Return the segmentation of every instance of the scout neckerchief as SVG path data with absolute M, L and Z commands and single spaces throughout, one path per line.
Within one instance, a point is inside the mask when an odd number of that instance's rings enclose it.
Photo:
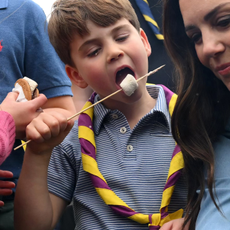
M 157 230 L 165 223 L 173 219 L 181 218 L 183 214 L 183 210 L 181 209 L 176 212 L 169 214 L 168 212 L 168 208 L 175 185 L 181 174 L 181 171 L 184 166 L 184 161 L 180 149 L 177 144 L 173 152 L 168 175 L 166 183 L 163 191 L 161 205 L 159 213 L 155 214 L 145 214 L 139 213 L 132 209 L 112 191 L 103 176 L 100 172 L 96 160 L 96 147 L 93 128 L 93 107 L 81 114 L 78 120 L 79 135 L 79 139 L 81 146 L 82 158 L 82 162 L 84 171 L 88 172 L 95 188 L 97 192 L 107 205 L 115 212 L 119 214 L 135 221 L 142 224 L 148 224 L 150 230 Z M 176 100 L 178 95 L 172 93 L 170 90 L 163 86 L 170 115 L 172 115 Z M 89 100 L 85 105 L 83 110 L 94 103 L 94 99 L 96 94 L 94 93 Z
M 160 31 L 159 27 L 153 16 L 151 11 L 149 7 L 149 4 L 147 0 L 136 0 L 136 3 L 140 10 L 144 18 L 147 22 L 150 27 L 153 31 L 158 40 L 164 40 L 164 38 Z

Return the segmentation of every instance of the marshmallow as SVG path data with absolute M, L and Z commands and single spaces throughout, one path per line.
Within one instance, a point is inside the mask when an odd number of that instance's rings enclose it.
M 37 82 L 36 82 L 33 80 L 27 77 L 22 78 L 25 79 L 29 84 L 31 91 L 31 92 L 35 92 L 34 91 L 37 87 L 38 86 Z
M 39 91 L 36 87 L 39 85 L 34 81 L 33 80 L 26 77 L 25 77 L 17 80 L 15 84 L 15 88 L 12 90 L 19 92 L 19 95 L 17 101 L 23 101 L 24 99 L 27 100 L 31 100 L 39 95 Z
M 120 84 L 120 86 L 124 92 L 127 96 L 131 96 L 134 93 L 138 86 L 138 84 L 136 80 L 133 75 L 129 74 L 123 79 L 123 80 Z

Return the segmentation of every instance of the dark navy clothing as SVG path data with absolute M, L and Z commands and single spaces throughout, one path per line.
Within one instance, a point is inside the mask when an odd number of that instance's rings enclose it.
M 149 58 L 149 71 L 153 70 L 158 67 L 164 64 L 166 64 L 166 66 L 155 74 L 148 77 L 148 82 L 150 83 L 159 84 L 163 84 L 174 92 L 175 92 L 175 84 L 173 80 L 173 65 L 167 53 L 164 45 L 164 41 L 160 40 L 157 39 L 154 33 L 151 28 L 145 20 L 140 11 L 140 10 L 137 5 L 135 0 L 130 0 L 131 3 L 138 17 L 141 27 L 145 32 L 147 36 L 150 43 L 152 49 L 152 53 Z M 149 7 L 153 15 L 155 20 L 160 28 L 160 32 L 163 33 L 162 28 L 162 11 L 163 13 L 162 5 L 162 1 L 156 0 L 149 0 L 148 3 L 149 3 Z

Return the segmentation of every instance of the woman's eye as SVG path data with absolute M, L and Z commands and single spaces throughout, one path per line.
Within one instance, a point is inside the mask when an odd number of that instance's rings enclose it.
M 98 55 L 100 51 L 100 48 L 97 49 L 91 52 L 86 56 L 90 57 L 93 57 Z
M 190 39 L 193 43 L 198 44 L 201 40 L 201 33 L 196 33 L 194 34 L 189 36 Z
M 230 24 L 230 17 L 226 18 L 224 18 L 220 20 L 217 21 L 216 25 L 219 27 L 223 27 L 224 28 L 229 26 Z

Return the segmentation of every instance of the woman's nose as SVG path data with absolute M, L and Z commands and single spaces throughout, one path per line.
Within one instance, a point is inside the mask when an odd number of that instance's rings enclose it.
M 218 56 L 218 54 L 222 53 L 225 49 L 225 47 L 223 43 L 221 42 L 221 38 L 214 34 L 209 34 L 204 36 L 203 37 L 203 55 L 205 55 L 207 57 L 214 57 Z

